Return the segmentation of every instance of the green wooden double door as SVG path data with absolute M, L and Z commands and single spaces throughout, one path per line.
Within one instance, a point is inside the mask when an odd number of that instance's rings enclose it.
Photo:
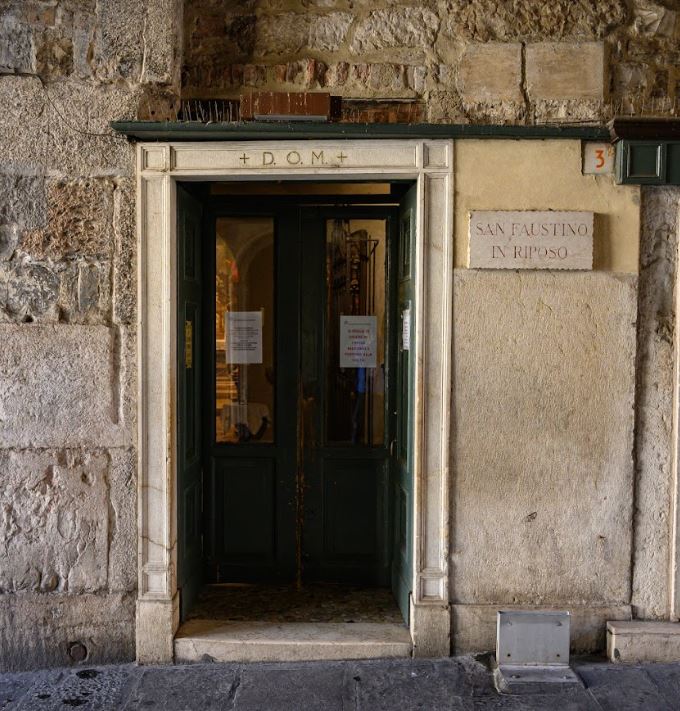
M 185 615 L 202 582 L 340 582 L 392 587 L 407 620 L 411 576 L 412 440 L 412 274 L 415 212 L 413 188 L 400 207 L 307 207 L 283 202 L 269 207 L 247 201 L 206 206 L 179 187 L 178 254 L 179 554 L 179 576 L 182 610 Z

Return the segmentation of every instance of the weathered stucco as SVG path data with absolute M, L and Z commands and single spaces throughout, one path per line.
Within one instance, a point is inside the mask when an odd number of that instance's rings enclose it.
M 636 301 L 636 277 L 593 273 L 509 273 L 456 270 L 454 293 L 454 360 L 452 592 L 453 604 L 542 605 L 593 607 L 624 605 L 630 601 L 633 470 L 632 458 Z
M 635 280 L 600 275 L 512 274 L 457 272 L 455 298 L 457 305 L 454 338 L 456 374 L 455 390 L 456 414 L 454 427 L 456 487 L 454 575 L 453 588 L 456 602 L 487 602 L 604 604 L 628 601 L 632 497 L 633 368 L 634 364 Z

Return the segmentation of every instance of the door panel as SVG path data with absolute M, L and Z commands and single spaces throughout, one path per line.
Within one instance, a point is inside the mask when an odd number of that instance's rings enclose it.
M 295 215 L 290 211 L 268 214 L 234 208 L 227 214 L 212 213 L 209 222 L 214 238 L 211 269 L 214 276 L 212 295 L 212 320 L 208 346 L 213 361 L 210 398 L 213 403 L 210 496 L 212 509 L 208 529 L 207 579 L 213 582 L 260 580 L 289 580 L 295 577 L 297 555 L 296 522 L 297 421 L 296 417 L 298 348 L 297 337 L 298 282 L 296 264 L 298 260 Z
M 243 558 L 246 563 L 255 559 L 271 565 L 275 558 L 274 513 L 276 494 L 276 484 L 272 459 L 234 459 L 223 459 L 218 462 L 219 470 L 217 480 L 219 484 L 216 494 L 222 506 L 223 518 L 221 522 L 223 550 L 227 556 L 234 559 Z
M 363 582 L 377 585 L 389 583 L 389 547 L 387 507 L 389 412 L 386 397 L 392 351 L 388 334 L 390 323 L 388 304 L 389 228 L 394 221 L 387 208 L 372 211 L 348 209 L 306 211 L 302 215 L 303 252 L 301 273 L 306 292 L 311 295 L 301 303 L 301 324 L 304 348 L 301 369 L 304 431 L 303 456 L 304 500 L 302 545 L 304 578 L 310 580 Z
M 201 224 L 202 210 L 200 202 L 178 184 L 177 191 L 178 213 L 178 328 L 177 336 L 178 350 L 178 455 L 179 579 L 181 612 L 183 616 L 193 602 L 202 582 L 202 496 L 203 490 L 202 471 L 201 424 L 202 415 L 200 346 L 202 334 Z
M 393 479 L 392 489 L 393 537 L 392 588 L 405 620 L 409 620 L 409 598 L 412 586 L 412 549 L 413 441 L 413 418 L 414 348 L 413 335 L 415 331 L 414 268 L 415 262 L 417 186 L 413 185 L 402 200 L 399 213 L 398 298 L 399 325 L 396 385 L 396 445 L 394 449 L 392 465 Z
M 407 564 L 409 535 L 404 531 L 395 537 L 389 527 L 400 521 L 407 527 L 409 506 L 397 500 L 409 495 L 409 485 L 394 472 L 390 443 L 401 438 L 394 427 L 408 429 L 409 423 L 395 417 L 395 401 L 398 335 L 397 302 L 399 218 L 395 207 L 341 208 L 279 207 L 268 212 L 244 204 L 217 207 L 207 221 L 216 238 L 211 253 L 211 311 L 204 348 L 212 361 L 209 380 L 210 476 L 205 490 L 208 510 L 206 579 L 212 582 L 285 581 L 301 580 L 389 585 L 391 576 L 397 589 L 411 589 L 402 579 Z M 261 313 L 261 351 L 249 363 L 234 357 L 234 328 L 240 327 L 232 313 L 251 319 L 255 312 Z M 363 328 L 373 344 L 352 362 L 355 344 L 346 342 L 351 329 Z M 400 562 L 391 562 L 394 542 L 403 547 Z M 410 365 L 402 361 L 406 390 Z
M 372 462 L 366 462 L 328 457 L 324 460 L 322 481 L 324 502 L 324 544 L 323 557 L 329 560 L 358 559 L 373 559 L 376 555 L 378 540 L 378 532 L 376 528 L 376 516 L 382 471 Z

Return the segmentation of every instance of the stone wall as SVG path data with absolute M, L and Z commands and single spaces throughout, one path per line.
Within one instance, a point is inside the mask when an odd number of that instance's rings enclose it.
M 676 310 L 676 294 L 679 217 L 680 213 L 680 188 L 644 188 L 642 192 L 642 216 L 638 316 L 636 386 L 637 390 L 635 463 L 636 469 L 632 602 L 635 616 L 644 619 L 667 619 L 671 608 L 668 568 L 669 564 L 671 528 L 673 405 Z
M 193 0 L 185 3 L 183 95 L 196 98 L 236 97 L 243 88 L 287 90 L 324 90 L 346 97 L 411 99 L 426 102 L 426 120 L 431 122 L 522 123 L 603 120 L 623 111 L 668 112 L 680 97 L 680 4 L 675 0 L 555 0 L 546 3 L 533 0 L 370 0 Z
M 134 199 L 134 149 L 109 129 L 109 121 L 149 116 L 160 106 L 172 104 L 178 88 L 180 44 L 176 25 L 182 9 L 175 0 L 6 0 L 0 3 L 0 282 L 0 594 L 0 669 L 133 658 L 136 575 L 135 327 L 136 305 Z
M 136 447 L 134 151 L 108 128 L 111 120 L 172 116 L 180 90 L 185 98 L 236 97 L 245 88 L 327 90 L 347 98 L 418 101 L 424 109 L 402 114 L 433 122 L 536 123 L 551 121 L 601 121 L 625 110 L 667 112 L 680 96 L 680 3 L 676 0 L 495 0 L 492 10 L 481 0 L 19 0 L 0 1 L 0 353 L 0 669 L 133 658 L 136 575 Z M 565 518 L 548 497 L 534 505 L 528 488 L 522 489 L 498 523 L 512 534 L 502 540 L 524 551 L 511 571 L 489 554 L 483 565 L 503 572 L 502 599 L 536 603 L 548 599 L 599 606 L 600 614 L 580 627 L 593 630 L 606 615 L 630 603 L 641 618 L 667 615 L 668 523 L 675 265 L 678 190 L 644 190 L 638 338 L 635 491 L 630 510 L 631 464 L 611 442 L 593 442 L 603 478 L 580 483 L 610 497 L 601 528 L 578 529 L 582 508 Z M 606 384 L 616 396 L 617 410 L 594 390 L 617 423 L 618 446 L 628 444 L 632 377 L 635 294 L 632 278 L 597 274 L 562 278 L 557 289 L 542 276 L 505 275 L 493 283 L 461 269 L 456 272 L 456 300 L 475 314 L 476 323 L 457 322 L 457 376 L 460 395 L 476 401 L 480 392 L 467 392 L 484 355 L 469 359 L 481 319 L 495 333 L 492 312 L 507 309 L 506 330 L 574 348 L 569 329 L 551 331 L 546 319 L 538 335 L 522 303 L 538 312 L 551 309 L 573 324 L 585 321 L 582 345 L 624 346 L 609 353 L 629 379 Z M 466 630 L 489 620 L 484 604 L 496 602 L 489 581 L 479 578 L 480 559 L 470 557 L 478 542 L 466 539 L 484 517 L 484 498 L 502 494 L 479 487 L 483 473 L 469 491 L 477 506 L 455 513 L 453 575 L 469 570 L 453 588 L 454 616 L 468 614 Z M 454 442 L 460 496 L 475 473 L 467 464 L 480 414 L 471 409 L 455 413 L 466 442 Z M 590 411 L 562 423 L 560 412 L 546 407 L 543 418 L 554 434 L 566 422 L 584 440 L 601 421 Z M 535 406 L 533 390 L 488 389 L 484 393 L 499 411 L 520 403 L 525 413 Z M 576 545 L 592 545 L 606 577 L 597 588 L 597 569 L 576 571 Z M 565 379 L 557 393 L 577 407 L 575 392 L 593 408 L 592 390 Z M 527 348 L 547 386 L 553 351 Z M 523 455 L 552 481 L 556 480 L 537 442 Z M 577 473 L 581 452 L 555 437 L 566 461 Z M 572 527 L 581 537 L 559 550 L 553 541 Z M 544 574 L 554 551 L 559 589 Z M 500 432 L 499 452 L 513 444 L 512 432 Z M 520 575 L 531 573 L 541 563 L 531 590 Z M 554 304 L 541 297 L 545 289 L 554 292 Z M 582 648 L 597 646 L 586 634 Z M 634 515 L 634 530 L 621 524 Z M 575 479 L 564 493 L 575 496 Z

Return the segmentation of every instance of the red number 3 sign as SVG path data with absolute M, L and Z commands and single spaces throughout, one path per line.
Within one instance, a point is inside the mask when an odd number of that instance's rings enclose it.
M 583 174 L 607 174 L 613 172 L 615 151 L 614 147 L 609 144 L 601 143 L 585 142 L 583 145 Z

